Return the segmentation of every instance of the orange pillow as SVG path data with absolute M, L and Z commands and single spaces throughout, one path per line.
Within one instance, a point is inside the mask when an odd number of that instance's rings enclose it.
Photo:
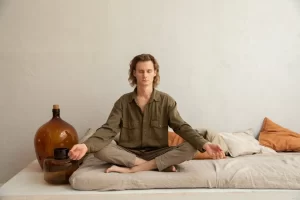
M 178 135 L 174 132 L 168 132 L 168 145 L 171 146 L 177 146 L 184 142 L 184 139 Z M 203 152 L 203 153 L 198 151 L 196 154 L 195 154 L 193 159 L 211 159 L 213 158 L 206 153 L 208 152 Z
M 259 141 L 261 145 L 271 148 L 278 152 L 289 152 L 293 151 L 298 152 L 300 151 L 300 134 L 296 133 L 277 124 L 273 122 L 269 119 L 265 118 L 263 122 L 263 124 L 259 134 Z
M 168 145 L 171 146 L 177 146 L 184 142 L 184 139 L 182 138 L 174 132 L 168 132 Z

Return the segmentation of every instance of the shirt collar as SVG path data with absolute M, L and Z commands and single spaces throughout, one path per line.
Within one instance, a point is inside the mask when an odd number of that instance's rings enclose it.
M 150 98 L 149 102 L 158 101 L 160 101 L 160 96 L 158 91 L 154 88 L 153 87 L 153 91 Z M 137 96 L 137 89 L 136 87 L 132 93 L 131 98 L 131 102 L 135 100 Z

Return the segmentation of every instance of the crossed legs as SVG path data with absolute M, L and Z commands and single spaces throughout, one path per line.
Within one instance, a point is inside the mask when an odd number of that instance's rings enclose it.
M 146 156 L 138 152 L 133 152 L 129 150 L 119 146 L 117 144 L 111 143 L 101 150 L 95 153 L 95 157 L 105 162 L 115 164 L 106 170 L 107 173 L 111 172 L 128 173 L 132 173 L 142 171 L 148 171 L 157 169 L 160 171 L 168 171 L 173 172 L 177 169 L 173 166 L 188 160 L 191 160 L 196 152 L 196 149 L 187 142 L 185 142 L 175 147 L 168 147 L 160 149 L 150 152 L 146 153 Z M 144 156 L 147 159 L 143 159 Z

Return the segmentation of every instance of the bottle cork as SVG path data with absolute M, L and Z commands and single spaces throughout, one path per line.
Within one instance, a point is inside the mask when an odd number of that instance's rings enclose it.
M 54 106 L 53 104 L 53 109 L 59 109 L 59 105 L 55 104 Z

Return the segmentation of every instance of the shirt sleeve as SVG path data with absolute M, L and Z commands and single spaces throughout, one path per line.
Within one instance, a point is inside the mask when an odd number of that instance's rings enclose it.
M 192 146 L 201 152 L 204 152 L 203 146 L 208 142 L 204 137 L 196 132 L 188 123 L 183 120 L 179 113 L 177 109 L 177 103 L 173 98 L 169 97 L 170 98 L 168 104 L 169 121 L 169 125 L 173 130 L 175 133 L 182 137 L 185 141 L 189 142 Z
M 122 108 L 121 97 L 120 99 L 116 101 L 105 124 L 104 124 L 99 128 L 96 131 L 91 137 L 84 142 L 86 145 L 88 149 L 88 153 L 91 153 L 96 152 L 100 150 L 110 143 L 114 138 L 120 131 L 120 127 L 122 116 Z

